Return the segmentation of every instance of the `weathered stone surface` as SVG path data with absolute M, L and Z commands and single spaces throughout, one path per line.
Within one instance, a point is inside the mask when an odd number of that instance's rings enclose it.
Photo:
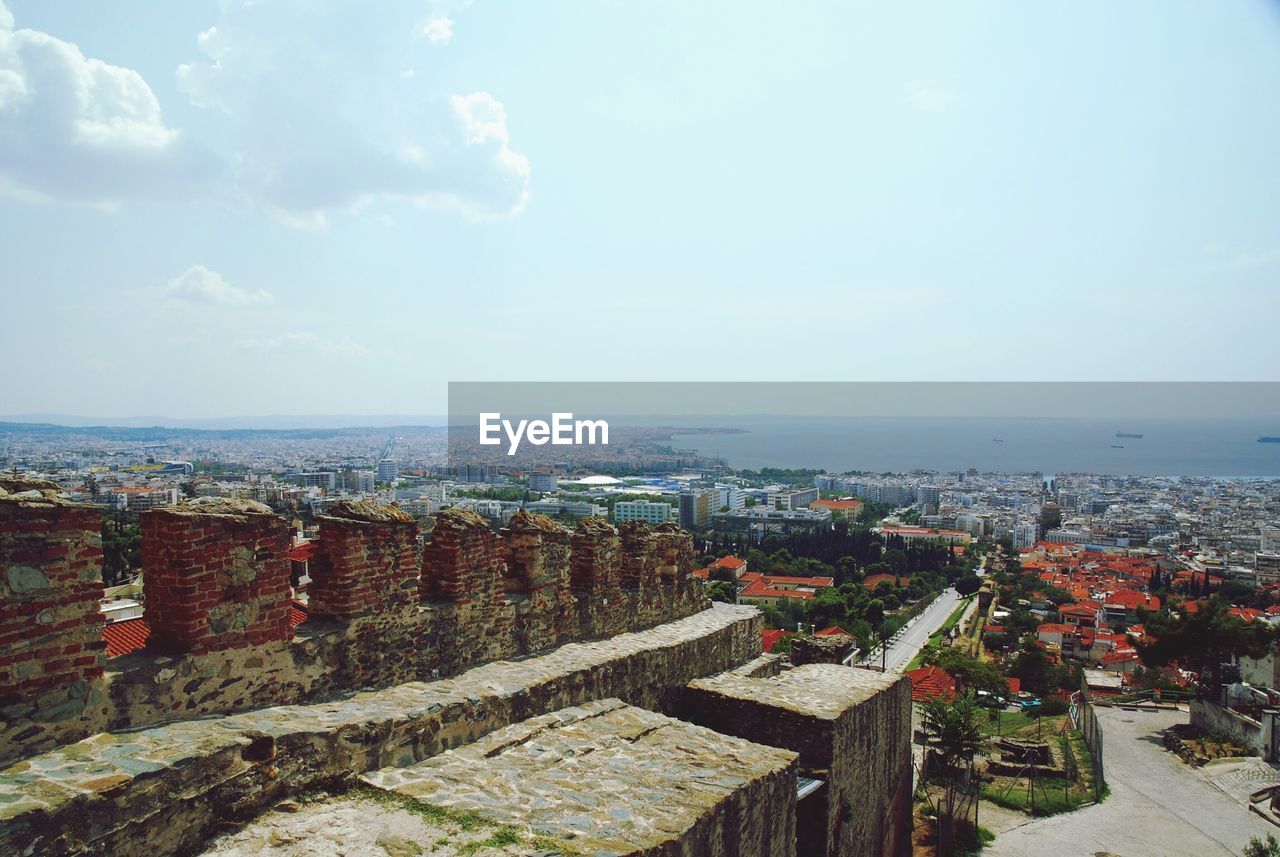
M 0 480 L 0 760 L 8 755 L 7 748 L 20 745 L 33 753 L 105 728 L 107 712 L 102 680 L 105 657 L 99 601 L 102 592 L 101 565 L 100 512 L 94 507 L 75 504 L 60 496 L 53 483 L 7 477 Z
M 688 680 L 734 667 L 759 654 L 761 619 L 756 608 L 721 605 L 683 620 L 598 642 L 567 644 L 548 654 L 515 662 L 494 662 L 442 681 L 408 683 L 325 703 L 273 707 L 220 718 L 182 722 L 130 732 L 101 734 L 0 769 L 0 853 L 159 855 L 194 848 L 220 820 L 249 817 L 294 793 L 315 788 L 351 772 L 364 772 L 392 765 L 405 766 L 475 740 L 510 723 L 610 696 L 647 709 L 670 705 Z
M 355 617 L 397 610 L 416 603 L 421 562 L 418 546 L 418 528 L 413 518 L 394 506 L 379 506 L 363 501 L 341 500 L 320 518 L 319 553 L 309 564 L 311 584 L 308 590 L 310 615 L 348 621 Z
M 828 664 L 814 664 L 788 669 L 773 677 L 750 677 L 751 666 L 689 683 L 681 715 L 694 722 L 759 743 L 799 752 L 799 773 L 826 781 L 826 786 L 800 804 L 797 830 L 800 853 L 861 857 L 865 855 L 896 855 L 909 853 L 911 821 L 910 682 L 903 676 Z
M 254 515 L 273 515 L 271 508 L 262 503 L 247 499 L 208 496 L 183 500 L 179 503 L 165 508 L 166 512 L 177 515 L 227 515 L 231 516 Z
M 145 575 L 144 615 L 151 630 L 148 648 L 164 653 L 196 653 L 284 642 L 292 637 L 289 615 L 290 562 L 283 556 L 291 544 L 288 524 L 264 505 L 253 501 L 210 497 L 148 511 L 140 515 L 141 551 Z
M 428 854 L 432 857 L 464 857 L 469 854 L 543 856 L 549 852 L 528 835 L 501 835 L 499 827 L 483 825 L 463 825 L 439 814 L 415 812 L 410 809 L 380 803 L 359 792 L 341 796 L 327 797 L 290 806 L 283 804 L 239 830 L 215 837 L 201 853 L 203 857 L 247 857 L 264 854 L 273 857 L 414 857 Z M 506 845 L 507 839 L 518 840 Z
M 368 501 L 352 499 L 342 499 L 328 507 L 325 514 L 331 517 L 370 522 L 390 522 L 411 523 L 415 521 L 413 517 L 394 504 L 376 504 Z
M 656 552 L 635 562 L 673 568 L 655 584 L 617 588 L 617 536 L 608 524 L 587 525 L 586 539 L 602 534 L 601 586 L 575 595 L 570 586 L 574 534 L 543 517 L 521 513 L 501 535 L 493 533 L 479 516 L 463 511 L 444 512 L 423 558 L 416 524 L 393 507 L 341 502 L 321 519 L 317 553 L 311 561 L 310 619 L 293 633 L 289 624 L 289 526 L 260 503 L 206 497 L 143 514 L 146 616 L 152 632 L 148 648 L 107 662 L 104 681 L 97 509 L 71 504 L 45 484 L 6 481 L 0 537 L 15 546 L 10 565 L 0 564 L 0 589 L 13 595 L 0 613 L 0 700 L 12 684 L 9 703 L 0 702 L 0 763 L 101 730 L 134 728 L 180 719 L 325 698 L 337 692 L 449 676 L 480 663 L 551 650 L 566 642 L 638 630 L 696 613 L 710 605 L 701 582 L 688 574 L 692 538 L 678 530 L 662 531 L 638 548 Z M 48 699 L 16 693 L 46 680 L 57 686 Z
M 804 635 L 793 637 L 791 641 L 790 658 L 792 663 L 797 666 L 809 664 L 839 664 L 851 650 L 855 642 L 853 637 L 844 634 L 820 635 Z
M 539 834 L 566 840 L 587 853 L 627 854 L 780 855 L 794 854 L 795 754 L 727 736 L 610 699 L 564 709 L 501 729 L 471 744 L 409 767 L 381 769 L 362 778 L 367 783 L 440 806 L 474 812 L 499 823 L 529 825 Z

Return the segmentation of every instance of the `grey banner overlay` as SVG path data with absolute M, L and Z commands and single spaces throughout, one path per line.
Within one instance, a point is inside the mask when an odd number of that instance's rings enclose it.
M 978 469 L 993 472 L 1085 472 L 1145 475 L 1250 477 L 1280 477 L 1280 444 L 1258 442 L 1263 436 L 1280 436 L 1280 382 L 1103 383 L 638 382 L 458 382 L 449 384 L 449 465 L 516 472 L 538 468 L 635 472 L 717 468 L 804 467 L 838 472 Z M 534 420 L 549 422 L 561 413 L 561 439 L 583 440 L 581 444 L 530 443 L 528 431 Z M 491 444 L 479 444 L 481 414 L 500 415 L 507 425 L 489 416 Z M 609 444 L 602 444 L 597 421 L 608 422 Z M 592 421 L 587 430 L 574 432 L 574 421 Z

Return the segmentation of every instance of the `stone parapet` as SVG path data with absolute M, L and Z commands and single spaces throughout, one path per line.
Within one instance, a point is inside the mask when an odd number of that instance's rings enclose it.
M 395 506 L 379 505 L 357 500 L 342 500 L 330 507 L 326 514 L 319 517 L 319 554 L 309 562 L 308 610 L 312 616 L 345 619 L 402 608 L 416 603 L 421 560 L 419 555 L 418 528 L 415 519 Z
M 682 854 L 733 857 L 788 857 L 795 853 L 796 755 L 790 751 L 754 744 L 608 698 L 557 711 L 502 728 L 471 744 L 408 767 L 388 767 L 364 776 L 365 783 L 436 806 L 476 814 L 494 822 L 535 831 L 554 840 L 563 840 L 577 853 L 653 856 Z
M 680 572 L 634 589 L 619 587 L 620 538 L 609 524 L 595 520 L 570 531 L 541 516 L 520 512 L 500 535 L 470 511 L 446 510 L 423 548 L 416 523 L 396 507 L 340 501 L 320 521 L 320 537 L 311 545 L 309 618 L 295 629 L 290 619 L 290 531 L 284 520 L 254 501 L 204 497 L 141 515 L 146 648 L 104 660 L 99 510 L 67 502 L 52 484 L 9 481 L 0 498 L 0 549 L 9 558 L 0 572 L 6 598 L 0 608 L 0 698 L 5 718 L 0 723 L 0 761 L 19 758 L 103 729 L 137 728 L 173 720 L 314 700 L 346 691 L 453 675 L 477 664 L 542 652 L 567 642 L 644 629 L 706 609 L 710 602 L 700 581 Z M 641 542 L 665 553 L 652 562 L 682 561 L 687 534 L 669 533 Z M 570 582 L 575 564 L 589 588 L 575 593 Z
M 0 477 L 0 759 L 5 747 L 21 745 L 33 753 L 101 729 L 106 724 L 106 707 L 102 687 L 105 656 L 99 600 L 102 594 L 101 561 L 101 514 L 96 508 L 72 503 L 60 497 L 56 485 L 40 481 Z
M 910 737 L 912 707 L 910 682 L 902 676 L 827 664 L 794 667 L 772 677 L 750 677 L 764 666 L 760 664 L 689 683 L 680 715 L 693 722 L 758 743 L 789 749 L 799 754 L 799 773 L 825 782 L 824 786 L 800 803 L 797 828 L 799 853 L 837 857 L 898 856 L 910 853 L 912 768 Z
M 476 740 L 504 726 L 564 708 L 612 697 L 650 710 L 672 705 L 689 680 L 732 668 L 760 654 L 761 614 L 754 608 L 722 605 L 682 620 L 597 642 L 568 644 L 542 656 L 481 666 L 450 679 L 408 683 L 318 704 L 277 706 L 215 719 L 190 720 L 146 729 L 99 735 L 0 769 L 0 853 L 56 855 L 104 854 L 151 857 L 189 851 L 221 823 L 249 818 L 286 796 L 389 765 L 406 766 Z
M 282 642 L 291 638 L 289 607 L 290 563 L 284 555 L 290 545 L 289 525 L 265 506 L 254 501 L 219 498 L 200 498 L 173 506 L 147 511 L 140 516 L 142 562 L 145 570 L 144 616 L 150 629 L 149 649 L 166 653 L 197 653 Z

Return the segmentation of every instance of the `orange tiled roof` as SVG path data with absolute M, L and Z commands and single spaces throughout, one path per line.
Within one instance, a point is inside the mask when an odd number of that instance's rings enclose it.
M 921 702 L 939 699 L 946 701 L 954 700 L 957 695 L 957 684 L 955 679 L 942 669 L 932 665 L 926 665 L 906 673 L 912 685 L 912 700 Z
M 114 657 L 138 650 L 145 646 L 152 631 L 144 618 L 139 617 L 107 624 L 103 630 L 103 638 L 106 644 L 108 657 Z M 290 601 L 290 628 L 295 628 L 307 620 L 308 614 L 306 607 L 298 602 Z
M 788 590 L 772 588 L 765 580 L 757 580 L 750 583 L 740 591 L 739 598 L 790 598 L 800 600 L 811 600 L 815 593 L 811 590 Z
M 307 541 L 299 544 L 287 551 L 284 556 L 289 560 L 299 562 L 307 561 L 315 557 L 319 551 L 318 545 L 312 541 Z
M 767 629 L 762 632 L 762 648 L 765 653 L 771 652 L 774 646 L 781 640 L 785 638 L 794 636 L 796 633 L 783 630 L 771 629 Z

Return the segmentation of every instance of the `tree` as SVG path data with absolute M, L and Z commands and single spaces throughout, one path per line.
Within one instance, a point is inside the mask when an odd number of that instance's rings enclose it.
M 975 575 L 971 574 L 957 580 L 954 586 L 957 593 L 962 596 L 969 596 L 974 594 L 981 588 L 982 582 L 980 578 Z
M 1243 852 L 1244 857 L 1280 857 L 1280 842 L 1268 832 L 1265 840 L 1255 837 L 1251 837 Z
M 728 603 L 735 603 L 736 599 L 736 586 L 732 583 L 727 581 L 717 580 L 712 582 L 708 588 L 709 597 L 714 601 Z
M 972 696 L 967 695 L 950 702 L 934 699 L 923 704 L 925 730 L 930 737 L 930 745 L 948 770 L 954 773 L 966 768 L 981 747 L 982 737 L 978 725 L 978 708 Z
M 1052 687 L 1052 666 L 1047 656 L 1034 640 L 1028 639 L 1015 659 L 1009 671 L 1011 675 L 1019 678 L 1024 688 L 1038 695 L 1046 694 Z
M 1139 654 L 1147 667 L 1159 667 L 1176 663 L 1197 673 L 1202 688 L 1217 689 L 1222 683 L 1222 666 L 1244 656 L 1260 658 L 1270 651 L 1277 639 L 1276 630 L 1266 623 L 1245 621 L 1228 615 L 1228 605 L 1217 596 L 1199 604 L 1199 609 L 1176 614 L 1167 609 L 1157 613 L 1139 611 L 1140 618 L 1151 640 L 1137 645 Z
M 1001 697 L 1008 696 L 1008 687 L 1006 681 L 993 664 L 969 656 L 959 649 L 947 647 L 936 649 L 926 658 L 926 662 L 938 667 L 963 683 L 966 688 L 974 690 L 983 690 Z

